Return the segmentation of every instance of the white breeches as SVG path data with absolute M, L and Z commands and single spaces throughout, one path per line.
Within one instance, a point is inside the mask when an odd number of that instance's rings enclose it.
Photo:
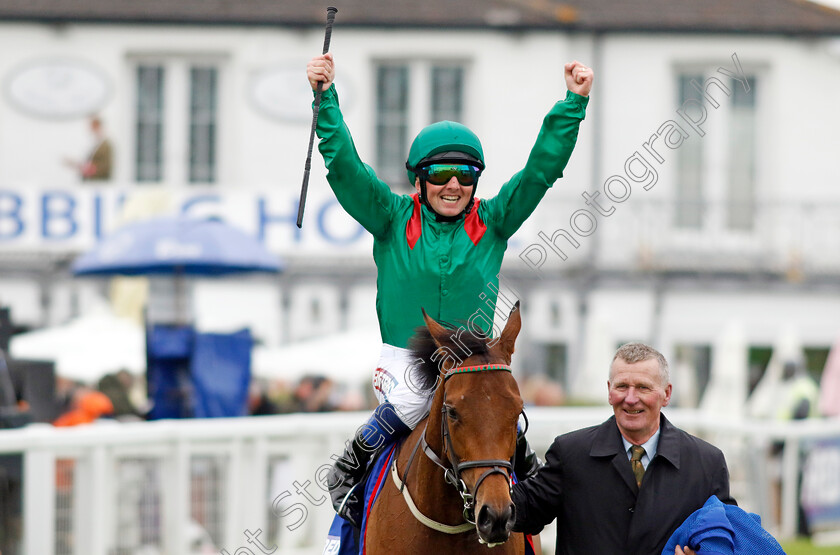
M 377 368 L 374 372 L 372 383 L 375 394 L 380 404 L 387 402 L 393 405 L 403 423 L 413 430 L 428 413 L 435 390 L 421 391 L 413 369 L 413 359 L 409 350 L 386 344 L 383 344 Z

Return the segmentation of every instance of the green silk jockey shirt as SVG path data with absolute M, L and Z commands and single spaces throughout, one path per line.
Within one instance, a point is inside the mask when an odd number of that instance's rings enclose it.
M 557 102 L 546 116 L 525 167 L 504 184 L 497 195 L 490 199 L 475 199 L 471 213 L 454 222 L 441 222 L 413 195 L 396 194 L 360 159 L 339 107 L 338 95 L 333 84 L 322 96 L 316 130 L 319 138 L 319 148 L 328 170 L 327 179 L 339 202 L 346 212 L 374 236 L 373 254 L 377 272 L 377 292 L 376 307 L 382 342 L 405 349 L 417 327 L 424 325 L 421 309 L 438 321 L 491 333 L 502 261 L 509 239 L 532 213 L 547 191 L 562 174 L 576 143 L 580 122 L 584 119 L 588 98 L 568 91 L 565 101 Z

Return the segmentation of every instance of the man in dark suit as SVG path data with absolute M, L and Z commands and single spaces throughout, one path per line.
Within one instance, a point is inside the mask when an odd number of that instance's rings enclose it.
M 513 500 L 516 506 L 516 523 L 513 530 L 536 533 L 557 517 L 556 555 L 659 555 L 673 532 L 713 494 L 725 503 L 736 504 L 729 491 L 729 473 L 723 454 L 719 449 L 675 427 L 661 413 L 661 408 L 669 404 L 672 390 L 667 362 L 661 353 L 646 345 L 631 342 L 618 350 L 611 365 L 608 383 L 609 401 L 615 415 L 600 425 L 558 436 L 546 454 L 546 465 L 535 475 L 513 486 Z M 678 547 L 675 554 L 683 555 L 683 550 Z M 685 555 L 694 553 L 686 548 Z

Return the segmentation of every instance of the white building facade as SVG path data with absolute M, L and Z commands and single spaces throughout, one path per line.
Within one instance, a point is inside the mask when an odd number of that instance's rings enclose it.
M 565 94 L 562 63 L 577 59 L 596 69 L 595 87 L 578 143 L 564 176 L 512 241 L 502 273 L 504 285 L 523 301 L 524 326 L 517 361 L 523 374 L 549 374 L 577 397 L 602 399 L 607 358 L 618 343 L 631 340 L 649 341 L 686 369 L 701 391 L 710 377 L 715 347 L 732 326 L 742 330 L 745 356 L 758 365 L 781 337 L 796 337 L 816 365 L 840 332 L 840 174 L 837 164 L 840 78 L 840 13 L 825 9 L 820 29 L 765 29 L 744 20 L 742 33 L 710 24 L 679 29 L 653 21 L 645 28 L 568 24 L 537 25 L 505 19 L 478 26 L 364 22 L 352 9 L 346 22 L 340 5 L 332 42 L 343 111 L 360 153 L 397 190 L 409 192 L 402 167 L 412 137 L 425 125 L 440 118 L 463 121 L 482 138 L 488 166 L 477 194 L 489 197 L 524 164 L 545 112 Z M 0 304 L 9 305 L 17 325 L 39 327 L 62 322 L 109 295 L 106 282 L 72 278 L 68 263 L 123 220 L 161 212 L 220 217 L 260 238 L 287 263 L 281 277 L 196 283 L 193 295 L 196 324 L 210 329 L 249 325 L 263 344 L 276 345 L 331 332 L 376 325 L 371 238 L 341 211 L 328 187 L 319 153 L 315 152 L 304 226 L 299 231 L 294 222 L 312 115 L 305 63 L 322 49 L 323 25 L 308 11 L 306 22 L 255 24 L 214 20 L 212 25 L 111 17 L 0 16 L 0 254 Z M 99 113 L 114 147 L 114 172 L 108 183 L 82 182 L 61 160 L 84 157 L 92 145 L 85 118 Z

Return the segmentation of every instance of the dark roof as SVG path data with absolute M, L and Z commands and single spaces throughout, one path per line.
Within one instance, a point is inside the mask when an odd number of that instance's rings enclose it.
M 332 0 L 339 10 L 336 24 L 341 26 L 478 29 L 550 29 L 622 32 L 692 32 L 827 35 L 840 34 L 840 11 L 803 0 Z M 48 22 L 157 23 L 234 25 L 301 26 L 324 25 L 327 5 L 305 0 L 0 0 L 0 20 Z

